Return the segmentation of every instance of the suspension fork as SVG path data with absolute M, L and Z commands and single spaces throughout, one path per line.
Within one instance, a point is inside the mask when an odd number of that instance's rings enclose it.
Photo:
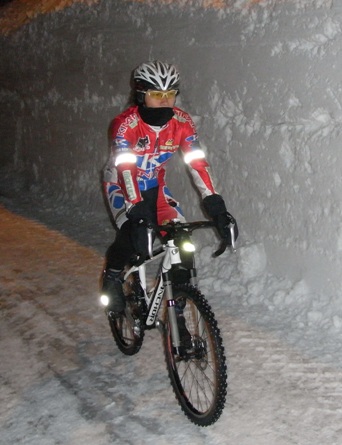
M 189 275 L 189 282 L 192 286 L 197 287 L 198 284 L 197 273 L 194 254 L 193 252 L 181 252 L 180 254 L 181 262 L 182 266 L 188 271 Z
M 168 253 L 165 257 L 162 266 L 162 275 L 165 288 L 165 293 L 167 305 L 168 316 L 170 325 L 172 342 L 178 353 L 180 345 L 180 339 L 177 321 L 176 307 L 176 303 L 173 297 L 172 282 L 172 278 L 171 271 L 172 265 L 181 263 L 181 258 L 178 247 L 176 247 L 173 240 L 169 240 L 167 247 Z
M 193 267 L 189 270 L 190 274 L 190 279 L 189 281 L 192 286 L 197 287 L 198 285 L 197 271 L 195 266 L 195 262 L 193 260 Z
M 178 329 L 176 309 L 176 303 L 173 297 L 172 283 L 171 279 L 171 275 L 169 271 L 164 273 L 163 274 L 163 279 L 165 286 L 165 292 L 167 307 L 168 316 L 171 332 L 172 343 L 174 347 L 178 350 L 180 346 L 180 338 Z

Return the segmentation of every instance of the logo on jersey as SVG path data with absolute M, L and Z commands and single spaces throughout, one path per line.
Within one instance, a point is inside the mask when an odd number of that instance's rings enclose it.
M 193 135 L 187 137 L 186 140 L 188 142 L 193 142 L 198 140 L 198 138 L 197 134 L 193 134 Z
M 175 119 L 181 123 L 186 123 L 187 121 L 186 117 L 184 113 L 178 112 L 179 113 L 175 113 L 173 117 Z
M 116 137 L 113 141 L 113 147 L 116 148 L 122 149 L 129 148 L 130 145 L 128 141 L 122 137 Z
M 125 120 L 120 126 L 117 132 L 117 136 L 124 136 L 125 133 L 128 127 L 132 129 L 136 127 L 138 124 L 138 118 L 136 114 L 131 114 L 133 115 L 128 116 Z
M 150 145 L 150 140 L 148 135 L 147 135 L 144 137 L 139 139 L 135 147 L 136 151 L 142 151 L 149 147 Z

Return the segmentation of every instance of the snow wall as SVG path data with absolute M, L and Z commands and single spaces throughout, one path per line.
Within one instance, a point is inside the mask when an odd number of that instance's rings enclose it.
M 111 119 L 126 106 L 129 94 L 129 80 L 132 69 L 142 61 L 160 59 L 175 63 L 181 71 L 182 86 L 179 104 L 193 116 L 210 162 L 217 187 L 225 198 L 229 209 L 239 222 L 241 244 L 255 243 L 264 252 L 268 272 L 304 282 L 308 289 L 341 304 L 342 224 L 341 220 L 342 176 L 341 124 L 342 120 L 342 1 L 319 0 L 139 1 L 102 0 L 91 5 L 77 4 L 58 12 L 39 16 L 13 33 L 1 37 L 1 116 L 1 165 L 22 175 L 27 188 L 44 187 L 54 199 L 74 201 L 98 212 L 105 212 L 100 187 L 100 173 L 108 153 L 107 132 Z M 198 198 L 178 157 L 173 163 L 168 174 L 170 187 L 183 205 L 188 219 L 202 215 L 198 207 Z

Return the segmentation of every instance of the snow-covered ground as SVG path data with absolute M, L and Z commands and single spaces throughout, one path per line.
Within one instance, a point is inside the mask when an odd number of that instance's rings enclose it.
M 220 420 L 210 428 L 202 429 L 191 424 L 183 415 L 173 395 L 166 371 L 159 332 L 148 331 L 142 350 L 134 357 L 126 357 L 119 352 L 112 339 L 106 320 L 97 300 L 98 281 L 105 249 L 112 235 L 107 221 L 66 205 L 48 206 L 48 196 L 23 193 L 19 202 L 2 183 L 0 215 L 0 258 L 1 323 L 0 360 L 1 391 L 0 402 L 1 444 L 58 445 L 160 444 L 165 445 L 181 444 L 298 445 L 338 445 L 342 439 L 342 364 L 337 332 L 317 325 L 320 312 L 308 311 L 309 304 L 300 283 L 294 288 L 263 273 L 263 250 L 257 245 L 242 246 L 235 255 L 228 253 L 213 262 L 210 257 L 213 245 L 201 247 L 199 263 L 202 289 L 207 296 L 219 321 L 229 362 L 229 389 L 226 407 Z
M 340 276 L 342 244 L 341 211 L 341 56 L 342 12 L 339 0 L 249 0 L 189 2 L 184 0 L 144 1 L 80 0 L 64 10 L 73 0 L 11 1 L 12 17 L 2 7 L 1 32 L 9 37 L 1 37 L 1 136 L 0 206 L 0 282 L 1 308 L 0 367 L 1 387 L 0 400 L 1 444 L 58 445 L 154 444 L 331 445 L 342 443 L 342 314 Z M 107 156 L 106 130 L 109 120 L 125 106 L 130 71 L 142 58 L 167 56 L 181 67 L 183 85 L 180 102 L 196 121 L 216 179 L 240 225 L 241 241 L 237 254 L 226 253 L 214 262 L 210 256 L 217 239 L 197 236 L 201 290 L 208 298 L 219 321 L 229 361 L 229 390 L 226 409 L 218 423 L 204 430 L 194 426 L 180 412 L 168 381 L 158 332 L 148 332 L 141 353 L 128 359 L 116 349 L 103 313 L 97 303 L 97 286 L 105 251 L 114 233 L 101 202 L 99 171 Z M 193 190 L 178 164 L 169 183 L 176 196 L 180 195 L 189 219 L 197 216 Z

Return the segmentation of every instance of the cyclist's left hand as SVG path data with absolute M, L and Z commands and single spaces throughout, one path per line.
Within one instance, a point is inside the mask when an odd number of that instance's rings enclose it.
M 238 236 L 238 229 L 236 221 L 234 217 L 227 211 L 225 203 L 221 195 L 217 194 L 213 194 L 208 196 L 203 199 L 203 204 L 204 208 L 208 214 L 213 220 L 221 238 L 227 241 L 230 245 L 235 244 L 231 241 L 235 242 Z M 233 224 L 233 228 L 234 240 L 232 240 L 231 228 Z
M 229 212 L 225 212 L 214 216 L 213 219 L 218 231 L 221 238 L 227 241 L 229 245 L 233 245 L 238 237 L 238 227 L 235 219 Z M 231 229 L 232 225 L 233 227 L 234 240 L 232 240 L 232 236 Z

